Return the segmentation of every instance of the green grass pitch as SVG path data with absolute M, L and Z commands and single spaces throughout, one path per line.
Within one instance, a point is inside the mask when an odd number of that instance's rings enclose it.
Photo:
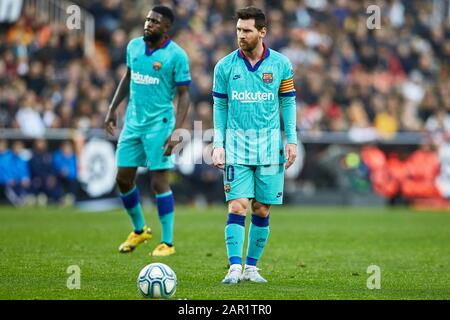
M 136 287 L 136 279 L 140 269 L 149 263 L 157 261 L 165 263 L 174 269 L 178 278 L 177 291 L 173 299 L 288 299 L 292 300 L 315 299 L 450 299 L 450 214 L 442 212 L 413 212 L 407 209 L 274 207 L 271 214 L 271 233 L 268 244 L 259 265 L 262 274 L 269 282 L 265 284 L 241 283 L 237 285 L 224 285 L 220 283 L 228 268 L 224 243 L 224 228 L 227 212 L 225 207 L 201 209 L 179 206 L 176 209 L 175 232 L 176 256 L 155 259 L 147 255 L 159 242 L 160 230 L 155 209 L 145 208 L 147 221 L 154 231 L 154 238 L 129 254 L 119 254 L 117 248 L 130 231 L 129 217 L 121 210 L 99 213 L 80 212 L 74 209 L 46 208 L 39 209 L 33 208 L 15 209 L 8 207 L 0 207 L 0 299 L 141 299 Z M 67 267 L 77 264 L 81 270 L 81 289 L 68 290 L 66 284 L 68 278 Z M 381 289 L 367 289 L 368 266 L 373 264 L 381 267 Z

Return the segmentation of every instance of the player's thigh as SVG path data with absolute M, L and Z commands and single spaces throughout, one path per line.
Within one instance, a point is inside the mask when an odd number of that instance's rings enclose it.
M 224 188 L 226 199 L 226 201 L 242 198 L 255 198 L 255 190 L 254 167 L 242 165 L 225 165 L 224 176 Z
M 174 166 L 174 155 L 164 156 L 164 144 L 167 138 L 170 133 L 166 132 L 153 132 L 151 133 L 143 134 L 141 138 L 142 142 L 144 146 L 145 153 L 148 161 L 147 166 L 151 171 L 172 169 Z
M 284 174 L 284 164 L 278 165 L 258 166 L 255 173 L 255 199 L 259 202 L 265 204 L 283 204 Z
M 116 156 L 116 163 L 117 167 L 137 167 L 146 166 L 146 157 L 143 144 L 142 143 L 139 134 L 127 131 L 125 128 L 123 132 L 122 132 L 117 145 Z

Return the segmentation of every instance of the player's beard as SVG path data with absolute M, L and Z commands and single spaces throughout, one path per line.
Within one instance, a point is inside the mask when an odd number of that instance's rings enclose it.
M 155 34 L 157 33 L 149 34 L 145 34 L 144 32 L 144 41 L 148 42 L 155 43 L 162 39 L 163 35 L 164 34 Z
M 252 41 L 245 41 L 245 43 L 239 43 L 239 46 L 242 51 L 247 52 L 252 52 L 257 46 L 259 42 L 259 40 L 260 39 L 256 38 Z

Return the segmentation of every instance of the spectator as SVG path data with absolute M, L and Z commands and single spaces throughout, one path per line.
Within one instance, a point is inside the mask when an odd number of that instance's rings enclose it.
M 44 139 L 37 139 L 34 143 L 33 155 L 29 163 L 30 170 L 32 178 L 32 191 L 36 198 L 38 205 L 46 205 L 48 202 L 53 203 L 58 203 L 62 195 L 62 191 L 57 178 L 54 172 L 52 154 L 47 149 L 47 141 Z
M 113 70 L 117 69 L 120 65 L 125 63 L 126 57 L 127 35 L 125 31 L 121 29 L 118 29 L 113 32 L 112 36 L 112 40 L 109 48 L 111 63 L 111 67 Z
M 444 108 L 440 108 L 430 117 L 429 117 L 425 125 L 426 130 L 430 135 L 435 146 L 442 146 L 450 141 L 450 116 Z
M 61 144 L 60 149 L 54 152 L 53 157 L 53 167 L 57 177 L 59 184 L 63 187 L 64 198 L 63 203 L 69 205 L 73 203 L 76 197 L 78 191 L 77 170 L 77 161 L 72 144 L 68 141 L 66 141 Z
M 11 167 L 12 157 L 12 153 L 8 148 L 8 144 L 6 140 L 1 139 L 0 142 L 0 189 L 1 195 L 5 194 L 5 193 L 7 189 L 12 183 L 12 178 L 10 169 Z M 0 199 L 2 198 L 1 196 Z
M 120 2 L 117 0 L 107 0 L 103 1 L 92 1 L 90 9 L 92 13 L 96 18 L 96 28 L 97 32 L 100 37 L 105 40 L 109 40 L 108 35 L 110 34 L 120 26 L 121 10 Z
M 367 113 L 365 111 L 362 102 L 359 100 L 355 100 L 349 107 L 347 111 L 350 122 L 349 136 L 353 141 L 357 141 L 362 142 L 375 140 L 377 136 L 376 132 L 369 122 Z
M 387 139 L 392 138 L 397 132 L 399 128 L 399 124 L 397 121 L 397 116 L 395 110 L 396 105 L 392 103 L 388 103 L 380 96 L 374 96 L 372 104 L 375 112 L 374 126 L 380 136 Z
M 41 61 L 33 61 L 30 67 L 30 71 L 29 73 L 25 78 L 25 79 L 27 83 L 27 87 L 33 91 L 39 96 L 45 88 L 47 85 L 46 80 L 44 76 L 44 66 Z
M 22 101 L 21 105 L 16 115 L 16 121 L 18 126 L 23 133 L 28 136 L 34 137 L 38 137 L 42 136 L 45 132 L 45 125 L 41 116 L 39 112 L 35 93 L 31 91 L 28 91 L 25 97 Z
M 28 195 L 30 190 L 31 178 L 29 169 L 28 164 L 29 154 L 25 151 L 23 141 L 16 141 L 13 143 L 12 150 L 11 161 L 9 169 L 10 171 L 10 182 L 8 187 L 6 191 L 6 194 L 9 199 L 14 205 L 19 206 L 29 203 Z

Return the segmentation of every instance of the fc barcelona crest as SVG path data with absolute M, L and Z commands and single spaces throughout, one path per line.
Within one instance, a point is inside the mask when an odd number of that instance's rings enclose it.
M 268 84 L 272 83 L 273 79 L 273 73 L 263 73 L 262 76 L 263 83 L 264 82 Z
M 153 65 L 154 70 L 159 71 L 161 69 L 162 65 L 162 63 L 157 61 L 157 63 L 156 61 Z

